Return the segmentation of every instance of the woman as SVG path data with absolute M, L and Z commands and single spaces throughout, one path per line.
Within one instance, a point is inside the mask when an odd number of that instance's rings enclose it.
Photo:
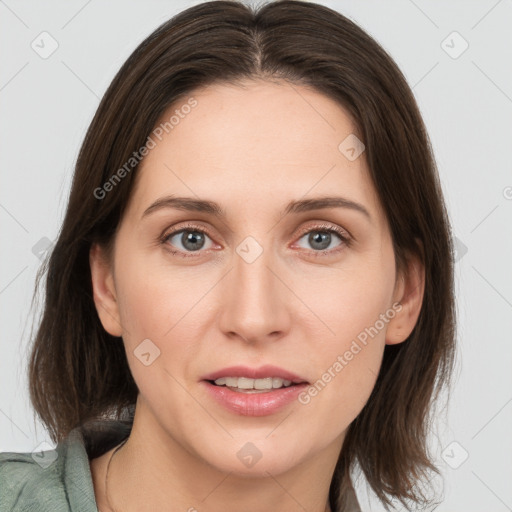
M 80 151 L 63 226 L 47 266 L 45 309 L 30 359 L 30 394 L 35 409 L 58 447 L 42 454 L 0 454 L 0 510 L 137 511 L 141 510 L 360 511 L 350 473 L 358 466 L 383 505 L 398 500 L 407 506 L 434 502 L 419 488 L 436 469 L 426 449 L 430 413 L 441 388 L 449 383 L 454 355 L 453 265 L 450 228 L 428 136 L 412 93 L 398 67 L 376 41 L 340 13 L 310 2 L 288 1 L 270 3 L 254 10 L 237 2 L 214 1 L 191 7 L 158 28 L 137 48 L 117 74 L 101 102 Z

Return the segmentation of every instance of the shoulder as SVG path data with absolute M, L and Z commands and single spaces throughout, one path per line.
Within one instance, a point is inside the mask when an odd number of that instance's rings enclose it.
M 18 453 L 12 452 L 0 453 L 0 512 L 22 512 L 49 511 L 56 512 L 78 510 L 85 512 L 97 512 L 92 483 L 88 456 L 84 446 L 83 439 L 79 431 L 74 430 L 61 442 L 53 449 L 37 452 Z
M 49 489 L 55 497 L 55 488 L 58 481 L 55 474 L 55 467 L 48 467 L 45 469 L 36 462 L 32 456 L 32 453 L 8 453 L 0 453 L 0 511 L 15 510 L 30 510 L 35 509 L 40 490 L 45 489 Z

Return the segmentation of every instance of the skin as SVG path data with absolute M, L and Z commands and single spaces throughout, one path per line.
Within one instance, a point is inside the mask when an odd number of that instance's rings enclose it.
M 328 507 L 329 484 L 347 429 L 368 400 L 380 368 L 385 345 L 403 342 L 413 329 L 419 314 L 424 288 L 424 273 L 419 261 L 411 259 L 407 274 L 395 274 L 395 258 L 388 224 L 371 181 L 364 155 L 350 162 L 337 147 L 355 129 L 350 116 L 337 103 L 314 90 L 284 82 L 249 81 L 240 86 L 219 84 L 193 92 L 198 105 L 153 148 L 141 164 L 135 189 L 119 226 L 111 261 L 98 244 L 91 247 L 90 260 L 96 310 L 105 329 L 114 336 L 122 336 L 132 374 L 140 390 L 131 437 L 114 457 L 109 474 L 108 492 L 112 508 L 125 511 L 176 510 L 265 512 L 269 510 L 324 512 Z M 235 364 L 257 367 L 267 363 L 277 365 L 315 383 L 349 347 L 360 332 L 372 325 L 398 301 L 403 306 L 352 360 L 306 405 L 295 401 L 273 415 L 249 418 L 226 410 L 207 395 L 200 381 L 205 374 Z M 213 200 L 221 204 L 227 216 L 221 220 L 208 213 L 163 209 L 142 218 L 143 212 L 158 198 L 171 194 Z M 289 201 L 325 195 L 341 196 L 365 206 L 371 217 L 349 208 L 334 208 L 279 215 Z M 187 220 L 207 230 L 203 247 L 189 258 L 171 254 L 170 249 L 188 253 L 180 234 L 161 242 L 159 238 L 173 227 L 182 228 Z M 334 233 L 325 255 L 307 237 L 320 226 L 338 226 L 350 234 L 353 242 L 346 244 Z M 99 510 L 108 511 L 103 480 L 111 450 L 90 463 Z M 247 263 L 235 250 L 248 235 L 256 239 L 264 251 L 253 263 Z M 147 367 L 133 354 L 139 343 L 148 338 L 161 350 L 160 356 Z M 257 446 L 263 456 L 252 468 L 243 466 L 236 454 L 248 441 Z M 162 119 L 167 119 L 184 101 L 170 107 Z

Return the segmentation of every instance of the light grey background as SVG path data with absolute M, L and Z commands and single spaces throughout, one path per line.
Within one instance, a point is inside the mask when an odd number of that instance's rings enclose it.
M 512 1 L 340 1 L 320 2 L 352 18 L 382 44 L 400 66 L 415 94 L 431 137 L 460 254 L 456 269 L 459 322 L 457 374 L 446 414 L 439 414 L 438 431 L 430 440 L 444 478 L 444 502 L 435 509 L 439 512 L 512 511 L 512 336 L 512 281 L 510 267 L 512 252 L 512 39 Z M 74 162 L 85 131 L 107 86 L 125 59 L 150 32 L 177 12 L 200 1 L 114 1 L 22 2 L 0 1 L 0 103 L 1 107 L 0 198 L 1 261 L 0 268 L 0 451 L 31 451 L 49 439 L 40 423 L 34 423 L 27 390 L 26 363 L 32 313 L 29 309 L 39 259 L 32 250 L 44 238 L 55 240 L 63 217 Z M 384 511 L 360 479 L 356 489 L 364 510 Z M 39 35 L 46 30 L 59 46 L 46 60 L 31 48 L 32 42 L 48 52 L 52 39 Z M 460 56 L 465 41 L 470 45 Z

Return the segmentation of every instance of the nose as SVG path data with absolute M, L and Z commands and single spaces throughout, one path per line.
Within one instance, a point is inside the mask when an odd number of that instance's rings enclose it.
M 237 339 L 254 344 L 276 341 L 284 336 L 289 329 L 291 316 L 289 308 L 293 295 L 287 287 L 283 269 L 271 249 L 266 249 L 253 239 L 249 238 L 246 242 L 239 245 L 233 256 L 233 265 L 231 270 L 222 282 L 220 320 L 220 328 L 224 334 L 233 340 Z

